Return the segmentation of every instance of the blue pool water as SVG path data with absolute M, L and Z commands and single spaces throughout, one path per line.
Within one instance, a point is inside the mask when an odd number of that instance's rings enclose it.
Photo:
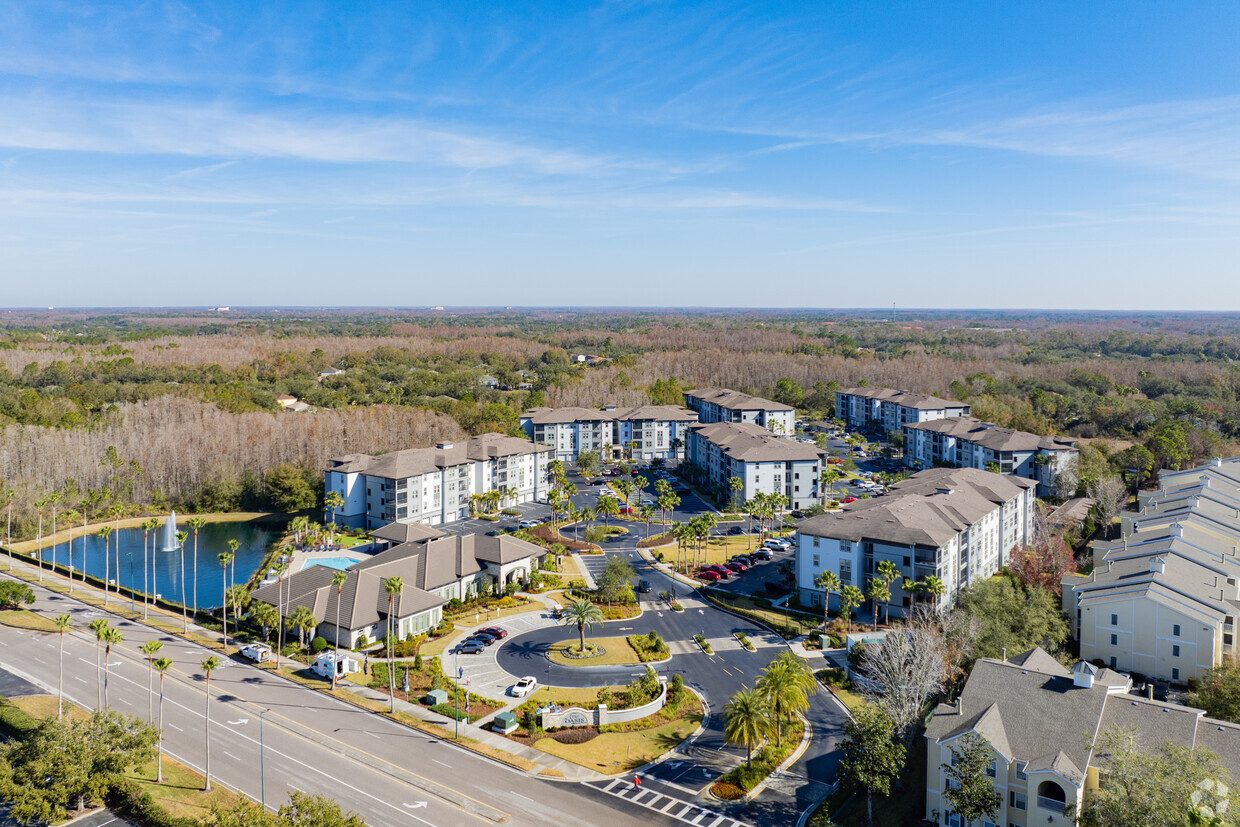
M 344 570 L 360 561 L 358 559 L 343 557 L 333 557 L 331 558 L 320 558 L 307 561 L 306 567 L 315 566 L 323 566 L 339 570 Z

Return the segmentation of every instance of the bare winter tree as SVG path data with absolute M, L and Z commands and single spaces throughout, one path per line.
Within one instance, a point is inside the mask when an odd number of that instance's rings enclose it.
M 1062 578 L 1065 573 L 1075 570 L 1074 554 L 1062 537 L 1063 526 L 1056 524 L 1052 517 L 1051 509 L 1039 500 L 1034 511 L 1029 545 L 1015 550 L 1008 560 L 1008 566 L 1022 583 L 1028 586 L 1040 586 L 1060 595 Z
M 863 686 L 878 705 L 894 720 L 903 741 L 907 744 L 912 741 L 925 706 L 944 688 L 944 679 L 948 671 L 948 656 L 945 638 L 935 619 L 924 616 L 889 633 L 882 642 L 865 648 L 859 671 L 871 681 Z
M 1116 475 L 1102 477 L 1096 480 L 1091 480 L 1088 486 L 1089 495 L 1096 500 L 1094 508 L 1105 537 L 1109 535 L 1114 517 L 1118 515 L 1126 499 L 1126 489 L 1122 480 Z

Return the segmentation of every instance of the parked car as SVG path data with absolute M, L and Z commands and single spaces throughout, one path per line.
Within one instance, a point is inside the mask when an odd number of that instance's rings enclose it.
M 630 471 L 630 476 L 639 476 L 640 474 L 639 470 L 635 468 Z
M 748 567 L 742 563 L 733 561 L 726 564 L 724 567 L 738 574 L 746 571 Z
M 698 579 L 708 582 L 717 582 L 722 579 L 723 576 L 718 572 L 713 570 L 703 569 L 697 575 Z
M 804 513 L 800 510 L 793 510 L 791 513 L 792 518 L 796 519 L 800 519 L 804 517 Z
M 517 526 L 522 529 L 526 529 L 535 527 L 540 524 L 539 520 L 532 519 L 520 520 Z
M 470 637 L 472 638 L 484 641 L 488 646 L 500 639 L 499 636 L 490 633 L 484 630 L 478 630 Z
M 504 629 L 500 627 L 487 627 L 480 630 L 479 631 L 490 635 L 498 639 L 502 639 L 507 637 L 509 633 Z
M 482 652 L 486 648 L 484 644 L 474 639 L 470 639 L 459 644 L 454 651 L 460 654 L 477 654 Z
M 524 697 L 533 691 L 537 684 L 536 678 L 529 676 L 518 679 L 509 689 L 509 694 L 515 697 Z
M 652 591 L 652 586 L 649 580 L 644 578 L 639 579 L 638 590 L 641 593 L 648 593 Z
M 729 528 L 727 533 L 734 536 L 738 535 L 742 535 L 746 533 L 744 527 L 740 526 L 733 526 Z
M 491 646 L 496 640 L 496 639 L 484 634 L 476 634 L 466 639 L 465 643 L 476 642 L 480 643 L 484 646 Z
M 750 556 L 751 560 L 755 560 L 768 561 L 773 559 L 771 552 L 766 549 L 758 549 L 751 553 Z
M 715 565 L 704 567 L 704 570 L 713 571 L 720 575 L 721 578 L 726 579 L 730 577 L 733 572 L 729 569 L 723 566 Z
M 847 504 L 857 502 L 858 498 L 850 495 L 850 496 L 843 498 L 841 501 L 842 504 Z
M 502 534 L 505 532 L 501 529 L 493 529 L 486 532 L 486 536 L 497 536 Z

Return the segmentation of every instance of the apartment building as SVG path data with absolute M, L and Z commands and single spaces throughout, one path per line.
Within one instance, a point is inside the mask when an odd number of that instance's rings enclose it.
M 759 425 L 780 436 L 791 437 L 795 435 L 795 409 L 789 405 L 727 389 L 715 388 L 704 388 L 685 392 L 684 396 L 686 407 L 697 413 L 699 421 L 706 424 L 723 422 L 732 423 L 750 423 Z
M 687 428 L 698 421 L 697 413 L 678 406 L 648 405 L 630 408 L 607 407 L 600 409 L 574 407 L 529 409 L 520 416 L 520 425 L 531 440 L 554 449 L 556 460 L 573 461 L 581 451 L 594 451 L 607 458 L 608 448 L 634 460 L 645 461 L 656 459 L 683 459 Z
M 992 463 L 1000 468 L 998 472 L 1035 480 L 1038 484 L 1037 495 L 1046 496 L 1051 494 L 1060 475 L 1074 471 L 1078 453 L 1074 440 L 1058 436 L 1041 436 L 995 425 L 963 415 L 907 424 L 903 426 L 905 462 L 917 468 L 942 466 L 986 469 Z
M 893 486 L 886 495 L 845 505 L 843 511 L 815 516 L 799 524 L 797 536 L 796 571 L 801 603 L 822 606 L 824 591 L 814 583 L 820 572 L 827 569 L 836 573 L 842 585 L 854 585 L 864 589 L 882 560 L 893 562 L 904 579 L 921 580 L 930 575 L 940 578 L 946 590 L 936 608 L 945 609 L 953 605 L 960 589 L 991 576 L 1004 566 L 1013 550 L 1026 544 L 1032 530 L 1035 481 L 978 470 L 938 468 L 922 471 Z M 904 616 L 911 607 L 911 598 L 897 583 L 892 588 L 892 616 Z M 924 606 L 930 597 L 918 600 Z
M 505 504 L 533 501 L 547 493 L 547 468 L 553 449 L 524 440 L 492 433 L 478 436 L 458 444 L 443 442 L 432 448 L 409 449 L 382 455 L 351 454 L 332 459 L 325 471 L 325 492 L 339 491 L 345 503 L 335 514 L 338 523 L 355 527 L 376 528 L 392 522 L 413 522 L 436 525 L 468 517 L 470 495 L 498 491 L 506 493 Z
M 915 393 L 904 390 L 870 387 L 859 387 L 837 391 L 835 395 L 835 416 L 854 428 L 886 433 L 900 432 L 904 425 L 954 417 L 968 416 L 971 410 L 969 404 Z
M 1068 575 L 1063 578 L 1063 605 L 1084 659 L 1099 659 L 1115 668 L 1181 684 L 1236 656 L 1235 630 L 1240 611 L 1240 459 L 1214 460 L 1208 465 L 1184 471 L 1161 473 L 1159 490 L 1141 497 L 1139 512 L 1122 516 L 1120 540 L 1093 543 L 1094 569 L 1089 575 Z
M 707 483 L 715 492 L 720 501 L 730 500 L 733 494 L 728 486 L 733 476 L 742 480 L 742 488 L 735 495 L 742 501 L 752 499 L 756 493 L 779 493 L 787 497 L 790 509 L 806 508 L 820 502 L 818 481 L 826 465 L 827 453 L 813 445 L 778 437 L 757 423 L 719 423 L 691 425 L 688 432 L 688 460 L 702 470 Z
M 947 794 L 950 779 L 941 767 L 954 764 L 953 746 L 959 752 L 961 739 L 972 733 L 984 740 L 991 758 L 987 773 L 1000 799 L 997 813 L 973 825 L 1020 827 L 1068 827 L 1077 823 L 1087 792 L 1106 780 L 1105 750 L 1099 748 L 1111 732 L 1133 733 L 1140 747 L 1153 750 L 1168 741 L 1187 748 L 1211 750 L 1233 774 L 1240 770 L 1240 725 L 1207 717 L 1201 710 L 1132 695 L 1129 677 L 1082 661 L 1067 669 L 1040 648 L 1008 660 L 978 659 L 956 703 L 937 706 L 926 726 L 927 776 L 925 819 L 947 827 L 966 827 L 967 823 L 953 809 Z

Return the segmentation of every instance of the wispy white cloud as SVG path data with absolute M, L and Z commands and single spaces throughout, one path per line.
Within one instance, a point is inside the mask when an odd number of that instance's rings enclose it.
M 192 177 L 210 174 L 236 165 L 238 161 L 225 161 L 225 162 L 195 167 L 183 170 L 173 174 L 170 178 Z

